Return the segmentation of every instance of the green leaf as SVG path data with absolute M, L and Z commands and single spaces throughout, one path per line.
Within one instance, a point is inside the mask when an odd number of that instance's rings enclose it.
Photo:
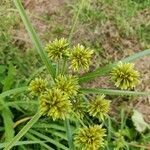
M 68 140 L 66 136 L 66 133 L 54 130 L 47 130 L 43 129 L 41 130 L 40 128 L 40 131 L 42 131 L 46 133 L 49 133 L 58 138 L 57 139 L 61 138 L 59 139 L 63 140 L 62 139 L 67 141 Z
M 33 144 L 37 144 L 47 142 L 45 141 L 41 141 L 37 140 L 39 141 L 19 141 L 14 144 L 14 146 L 25 145 Z M 7 144 L 8 146 L 8 142 L 6 143 L 7 142 L 3 143 L 0 143 L 0 149 L 4 148 L 4 146 L 5 148 Z
M 131 117 L 135 127 L 138 132 L 143 132 L 144 131 L 148 128 L 150 128 L 150 126 L 144 121 L 142 113 L 141 113 L 137 110 L 133 110 L 133 114 L 132 117 Z
M 0 99 L 6 97 L 6 96 L 10 96 L 10 95 L 23 92 L 27 90 L 27 87 L 19 87 L 21 88 L 17 88 L 10 90 L 6 91 L 0 94 Z
M 5 142 L 7 142 L 11 140 L 12 139 L 13 139 L 15 131 L 14 133 L 14 131 L 13 124 L 14 126 L 13 117 L 13 116 L 8 106 L 7 107 L 2 99 L 1 98 L 0 103 L 2 107 L 2 114 L 1 114 L 3 119 L 5 132 Z
M 33 113 L 33 111 L 36 112 L 36 109 L 37 109 L 39 105 L 38 101 L 32 100 L 22 100 L 24 101 L 16 100 L 18 101 L 5 102 L 7 106 L 12 107 L 10 108 L 14 108 L 19 111 L 25 114 L 27 114 L 28 109 L 30 112 L 30 109 Z M 31 108 L 35 108 L 34 110 Z
M 107 89 L 93 88 L 81 88 L 80 91 L 86 94 L 86 93 L 89 94 L 100 94 L 113 95 L 117 95 L 124 96 L 122 95 L 137 96 L 146 96 L 150 95 L 150 92 L 143 92 L 129 91 L 119 90 Z
M 42 128 L 50 130 L 53 129 L 60 131 L 65 131 L 65 128 L 62 126 L 57 124 L 51 123 L 51 124 L 39 122 L 38 122 L 32 127 L 36 129 L 37 128 Z
M 99 68 L 92 72 L 86 74 L 79 78 L 79 81 L 80 83 L 89 81 L 97 77 L 103 76 L 108 74 L 112 69 L 114 67 L 118 64 L 119 61 L 118 61 L 116 62 L 115 62 L 111 64 L 109 64 L 103 67 Z M 144 56 L 150 55 L 150 49 L 146 50 L 145 50 L 134 54 L 124 59 L 120 60 L 121 61 L 125 63 L 126 62 L 132 62 Z
M 6 66 L 2 65 L 0 65 L 0 74 L 1 74 L 6 70 Z
M 67 147 L 60 143 L 59 143 L 56 141 L 45 135 L 43 135 L 43 134 L 36 131 L 32 129 L 31 128 L 30 133 L 33 133 L 31 134 L 35 135 L 42 139 L 46 140 L 46 141 L 51 143 L 64 150 L 69 150 Z
M 69 119 L 65 119 L 64 124 L 65 124 L 67 137 L 68 139 L 69 149 L 74 150 L 73 139 L 72 132 L 70 124 Z
M 40 141 L 40 140 L 31 134 L 30 133 L 26 133 L 26 135 L 25 136 L 29 139 L 35 141 Z M 39 144 L 49 150 L 55 150 L 52 148 L 48 145 L 43 142 L 40 142 Z
M 54 67 L 50 61 L 49 60 L 43 49 L 42 45 L 39 38 L 36 33 L 30 22 L 30 21 L 20 1 L 21 0 L 14 0 L 14 2 L 18 10 L 23 21 L 26 28 L 33 43 L 36 48 L 36 49 L 40 56 L 43 62 L 47 68 L 53 79 L 54 79 L 55 75 L 55 71 Z
M 15 68 L 11 63 L 8 68 L 8 72 L 6 77 L 5 78 L 2 82 L 4 86 L 3 87 L 3 91 L 9 90 L 14 82 L 14 77 L 16 73 L 16 69 Z
M 27 133 L 25 132 L 29 132 L 28 131 L 34 124 L 35 123 L 36 123 L 41 116 L 40 112 L 38 111 L 33 117 L 21 130 L 11 141 L 7 144 L 4 150 L 10 150 L 15 144 L 17 142 Z
M 4 79 L 5 75 L 6 66 L 2 65 L 0 65 L 0 82 Z

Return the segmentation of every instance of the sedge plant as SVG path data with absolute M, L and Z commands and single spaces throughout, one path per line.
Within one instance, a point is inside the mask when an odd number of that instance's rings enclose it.
M 28 32 L 32 41 L 44 64 L 48 74 L 44 77 L 39 74 L 25 87 L 4 92 L 0 96 L 1 99 L 15 92 L 21 92 L 25 90 L 36 99 L 38 107 L 37 112 L 25 126 L 8 142 L 4 144 L 4 150 L 9 150 L 16 145 L 21 143 L 17 142 L 25 135 L 29 137 L 33 140 L 25 144 L 35 141 L 39 141 L 36 137 L 46 140 L 44 141 L 40 141 L 45 148 L 49 149 L 49 145 L 53 149 L 65 149 L 74 150 L 78 149 L 85 150 L 96 150 L 107 147 L 107 137 L 110 131 L 108 131 L 104 121 L 108 119 L 111 102 L 107 97 L 107 95 L 119 95 L 145 96 L 150 95 L 150 92 L 139 92 L 135 90 L 136 86 L 140 83 L 140 73 L 136 71 L 132 62 L 133 61 L 143 56 L 150 54 L 150 50 L 146 50 L 132 55 L 126 58 L 121 60 L 97 69 L 93 71 L 90 67 L 94 54 L 94 50 L 81 44 L 71 45 L 71 35 L 68 40 L 64 38 L 56 39 L 46 44 L 44 48 L 43 48 L 42 44 L 31 24 L 20 1 L 21 0 L 13 0 L 18 10 Z M 60 129 L 66 132 L 66 136 L 55 132 L 51 133 L 51 135 L 57 134 L 59 141 L 55 140 L 32 129 L 36 124 L 40 118 L 43 119 L 49 119 L 50 123 L 46 127 L 49 133 L 51 132 L 49 129 L 52 123 L 64 123 L 64 128 Z M 83 83 L 104 75 L 110 76 L 110 82 L 114 83 L 115 89 L 91 88 L 83 87 Z M 50 145 L 44 143 L 45 141 L 51 143 Z M 72 28 L 76 28 L 74 24 Z

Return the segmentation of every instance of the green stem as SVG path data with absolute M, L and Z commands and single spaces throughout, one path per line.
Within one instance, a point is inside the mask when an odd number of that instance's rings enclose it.
M 54 79 L 55 75 L 54 67 L 53 66 L 51 62 L 49 61 L 47 56 L 43 50 L 42 44 L 41 44 L 40 40 L 31 24 L 29 19 L 20 1 L 21 0 L 14 0 L 14 2 L 19 12 L 21 17 L 28 32 L 31 39 L 37 50 L 37 51 L 39 54 L 43 62 L 47 68 L 49 72 L 53 79 Z
M 61 62 L 62 61 L 58 60 L 56 68 L 56 76 L 58 76 L 61 72 Z
M 33 117 L 21 130 L 12 140 L 8 143 L 4 149 L 5 150 L 9 150 L 23 137 L 27 132 L 38 120 L 41 116 L 40 111 L 38 111 Z
M 84 93 L 87 94 L 85 93 L 90 94 L 102 94 L 113 95 L 117 95 L 124 96 L 122 95 L 137 96 L 146 96 L 150 95 L 150 92 L 143 92 L 129 91 L 120 90 L 106 89 L 91 88 L 82 88 L 79 90 L 82 90 L 80 91 Z
M 72 133 L 70 123 L 68 119 L 65 119 L 64 124 L 65 124 L 67 136 L 68 140 L 69 148 L 70 150 L 74 150 L 73 139 L 72 137 Z
M 67 63 L 66 64 L 67 60 L 65 58 L 63 61 L 62 69 L 61 73 L 64 74 L 66 73 L 66 69 Z

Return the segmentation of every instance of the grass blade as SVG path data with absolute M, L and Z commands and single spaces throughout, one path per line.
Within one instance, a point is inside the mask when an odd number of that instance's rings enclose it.
M 65 133 L 65 128 L 62 126 L 57 124 L 51 123 L 51 124 L 39 122 L 38 122 L 32 127 L 36 129 L 37 128 L 43 129 L 42 128 L 46 130 L 51 130 L 52 129 L 53 130 L 54 129 L 58 131 L 64 131 Z
M 117 95 L 124 96 L 122 95 L 137 96 L 146 96 L 150 95 L 150 92 L 143 92 L 129 91 L 120 90 L 106 89 L 91 88 L 81 88 L 81 91 L 86 94 L 100 94 L 113 95 Z
M 29 139 L 35 141 L 40 141 L 40 140 L 31 134 L 29 133 L 28 132 L 25 136 Z M 50 145 L 48 145 L 43 142 L 44 143 L 40 142 L 39 144 L 44 147 L 48 150 L 55 150 L 52 148 L 48 146 Z M 42 150 L 42 147 L 41 148 Z
M 72 132 L 69 120 L 67 119 L 66 118 L 64 122 L 66 129 L 67 137 L 68 139 L 69 149 L 74 150 L 73 140 L 72 136 Z
M 118 61 L 116 62 L 115 62 L 111 64 L 106 65 L 106 66 L 99 68 L 92 72 L 88 73 L 83 76 L 79 78 L 79 81 L 80 83 L 89 81 L 97 77 L 102 76 L 103 76 L 109 73 L 113 67 L 117 65 Z M 150 49 L 146 50 L 145 50 L 134 54 L 124 59 L 120 60 L 121 61 L 125 63 L 126 62 L 132 62 L 144 56 L 150 55 Z
M 79 16 L 83 7 L 84 1 L 85 0 L 82 0 L 80 3 L 79 8 L 77 12 L 77 14 L 76 12 L 73 18 L 73 23 L 69 36 L 68 41 L 71 42 L 73 35 L 75 29 L 78 21 Z
M 33 117 L 21 130 L 8 144 L 9 145 L 5 145 L 7 146 L 3 149 L 5 150 L 9 150 L 21 139 L 28 130 L 32 127 L 34 123 L 36 123 L 41 116 L 40 112 L 38 111 Z
M 27 87 L 20 87 L 22 88 L 17 88 L 10 90 L 4 92 L 0 94 L 0 99 L 5 98 L 3 97 L 9 96 L 13 94 L 19 93 L 23 92 L 27 90 Z
M 46 140 L 46 141 L 51 143 L 60 148 L 64 150 L 69 150 L 67 147 L 60 143 L 59 143 L 56 141 L 47 136 L 43 135 L 43 134 L 36 131 L 32 129 L 31 131 L 30 129 L 30 134 L 31 132 L 34 136 L 35 135 L 40 138 Z
M 53 79 L 54 79 L 55 75 L 55 71 L 53 70 L 55 70 L 52 64 L 49 60 L 47 56 L 43 50 L 42 44 L 41 44 L 40 40 L 31 24 L 29 19 L 20 1 L 21 0 L 14 0 L 14 2 L 19 12 L 21 17 L 28 32 L 30 37 L 38 52 L 43 62 L 47 68 Z
M 37 140 L 39 141 L 20 141 L 16 142 L 14 146 L 24 145 L 35 144 L 46 143 L 46 141 L 41 141 Z M 0 143 L 0 149 L 4 148 L 8 143 Z

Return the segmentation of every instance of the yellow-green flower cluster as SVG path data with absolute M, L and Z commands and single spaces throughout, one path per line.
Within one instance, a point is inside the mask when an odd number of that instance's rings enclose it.
M 101 147 L 103 147 L 104 143 L 104 139 L 103 139 L 105 135 L 105 129 L 101 128 L 103 127 L 99 125 L 95 125 L 93 126 L 81 128 L 77 134 L 76 133 L 75 140 L 75 146 L 79 147 L 82 150 L 97 150 Z
M 89 69 L 89 65 L 91 64 L 91 60 L 93 52 L 93 50 L 86 48 L 82 45 L 78 44 L 79 45 L 72 47 L 74 48 L 69 48 L 69 44 L 67 40 L 63 38 L 59 39 L 55 39 L 54 41 L 50 42 L 46 45 L 45 49 L 47 52 L 49 58 L 55 61 L 58 61 L 62 59 L 69 60 L 70 64 L 70 67 L 68 67 L 74 70 L 72 71 L 77 71 L 84 70 L 88 71 Z
M 89 69 L 89 65 L 90 65 L 93 52 L 93 50 L 91 50 L 88 48 L 86 48 L 82 45 L 78 44 L 78 45 L 74 47 L 70 55 L 71 66 L 70 67 L 75 71 L 81 70 L 82 69 L 87 70 Z
M 39 77 L 40 78 L 36 78 L 30 82 L 32 83 L 29 84 L 29 88 L 27 89 L 32 93 L 30 94 L 39 95 L 46 91 L 47 87 L 47 81 Z
M 46 52 L 47 51 L 49 59 L 50 57 L 51 59 L 56 61 L 63 58 L 64 57 L 68 56 L 69 52 L 68 50 L 69 48 L 69 44 L 67 40 L 63 38 L 59 39 L 60 40 L 56 39 L 52 42 L 48 43 L 45 48 Z
M 116 87 L 118 87 L 122 89 L 131 89 L 135 87 L 139 82 L 139 78 L 138 80 L 139 75 L 138 71 L 134 70 L 134 64 L 130 63 L 124 63 L 120 62 L 116 67 L 115 66 L 111 73 L 111 78 L 113 82 L 114 82 Z
M 71 103 L 68 96 L 59 89 L 53 88 L 55 89 L 51 89 L 46 92 L 40 96 L 40 110 L 43 115 L 48 115 L 46 116 L 52 117 L 53 120 L 59 119 L 63 119 L 63 120 L 68 117 L 69 117 L 69 113 L 71 112 Z
M 76 96 L 78 92 L 79 89 L 78 78 L 74 76 L 70 75 L 59 75 L 55 80 L 56 84 L 55 82 L 55 87 L 59 89 L 69 96 L 69 97 Z
M 108 114 L 109 109 L 110 105 L 110 101 L 105 99 L 105 96 L 103 95 L 99 95 L 94 99 L 90 100 L 89 104 L 88 105 L 88 111 L 90 115 L 99 119 L 104 120 L 104 116 L 105 118 Z

